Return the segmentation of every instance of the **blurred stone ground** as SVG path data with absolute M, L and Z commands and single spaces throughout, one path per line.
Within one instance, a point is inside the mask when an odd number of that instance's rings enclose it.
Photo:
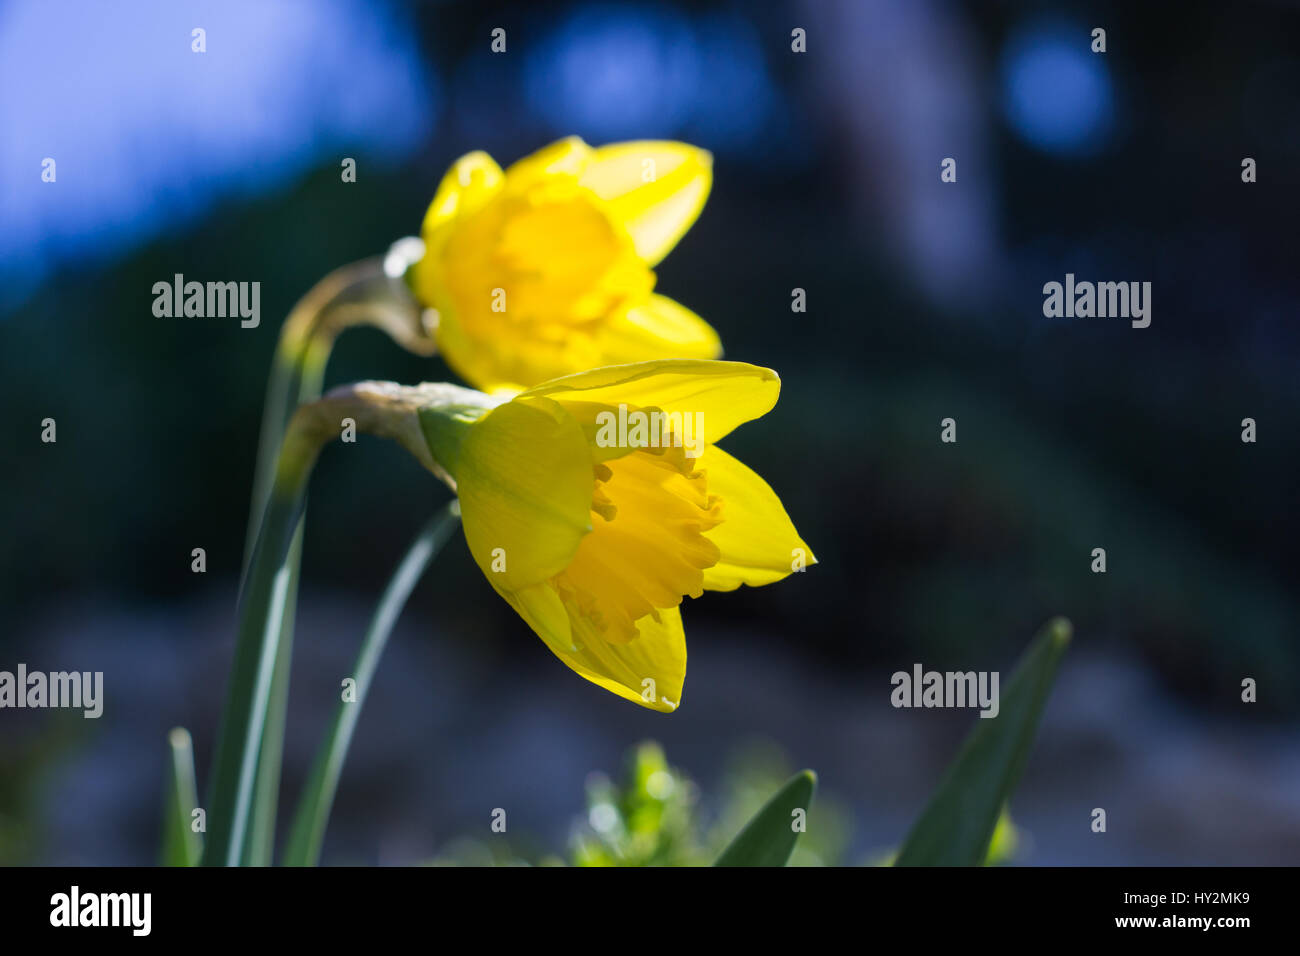
M 854 833 L 848 860 L 859 861 L 898 842 L 975 718 L 974 712 L 895 710 L 889 706 L 889 674 L 817 671 L 742 632 L 687 625 L 691 662 L 682 710 L 669 717 L 637 708 L 575 678 L 521 625 L 507 643 L 510 660 L 487 660 L 448 640 L 414 608 L 400 624 L 381 665 L 349 756 L 325 847 L 326 863 L 408 864 L 426 861 L 457 836 L 488 839 L 492 809 L 506 808 L 511 842 L 562 852 L 583 805 L 583 780 L 591 770 L 619 771 L 626 749 L 647 737 L 662 741 L 670 761 L 700 782 L 706 798 L 718 790 L 725 763 L 745 743 L 764 738 L 783 747 L 793 765 L 817 769 L 823 790 L 851 810 Z M 1198 714 L 1188 702 L 1173 699 L 1133 660 L 1091 652 L 1083 634 L 1069 651 L 1011 813 L 1027 839 L 1017 862 L 1037 865 L 1300 864 L 1300 737 L 1289 727 Z M 48 712 L 1 712 L 0 771 L 29 795 L 36 819 L 21 822 L 32 842 L 31 863 L 145 865 L 156 860 L 168 728 L 183 724 L 195 735 L 202 793 L 231 649 L 232 594 L 215 592 L 202 602 L 130 612 L 90 606 L 65 607 L 6 648 L 5 668 L 104 670 L 105 714 L 97 721 Z M 291 806 L 352 660 L 369 611 L 365 604 L 312 594 L 301 602 L 283 800 Z M 1090 832 L 1092 808 L 1107 810 L 1108 833 Z

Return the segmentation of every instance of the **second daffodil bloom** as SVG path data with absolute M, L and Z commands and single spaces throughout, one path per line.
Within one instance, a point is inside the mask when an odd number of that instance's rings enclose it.
M 815 561 L 773 490 L 758 474 L 715 445 L 738 425 L 767 413 L 777 401 L 780 383 L 774 371 L 742 363 L 677 359 L 601 368 L 545 382 L 499 404 L 462 389 L 460 398 L 420 412 L 420 425 L 432 456 L 456 483 L 468 546 L 490 583 L 565 664 L 587 679 L 623 697 L 656 710 L 671 711 L 680 703 L 686 668 L 686 647 L 680 611 L 683 597 L 775 582 Z
M 448 365 L 478 389 L 523 388 L 583 369 L 660 358 L 716 358 L 722 353 L 718 336 L 706 322 L 674 300 L 654 292 L 656 278 L 652 268 L 670 251 L 699 215 L 712 185 L 711 156 L 705 151 L 679 142 L 637 141 L 592 148 L 576 137 L 553 144 L 503 170 L 484 152 L 469 153 L 455 163 L 441 182 L 421 228 L 426 251 L 408 275 L 417 298 L 438 312 L 435 340 Z

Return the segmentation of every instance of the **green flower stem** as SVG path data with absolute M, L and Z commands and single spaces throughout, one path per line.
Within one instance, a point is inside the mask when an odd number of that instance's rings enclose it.
M 191 737 L 187 730 L 178 727 L 169 732 L 168 739 L 170 769 L 169 773 L 161 863 L 165 866 L 196 866 L 202 853 L 202 837 L 192 828 L 192 815 L 198 804 L 194 759 Z
M 398 386 L 392 383 L 370 382 L 341 387 L 316 401 L 297 408 L 286 431 L 257 542 L 241 586 L 238 632 L 227 699 L 218 738 L 208 806 L 208 841 L 203 860 L 205 865 L 237 865 L 244 860 L 258 767 L 285 617 L 291 606 L 295 536 L 299 533 L 308 478 L 323 445 L 339 436 L 342 418 L 353 418 L 358 431 L 397 440 L 428 469 L 454 489 L 454 483 L 433 457 L 421 429 L 421 416 L 454 404 L 458 408 L 470 399 L 488 402 L 489 397 L 451 385 Z
M 310 776 L 303 789 L 294 817 L 284 862 L 287 866 L 313 866 L 318 863 L 321 847 L 346 755 L 372 679 L 391 632 L 406 602 L 426 568 L 454 532 L 459 522 L 459 503 L 454 499 L 428 522 L 413 542 L 394 572 L 379 602 L 350 675 L 355 680 L 355 697 L 351 700 L 340 700 L 332 723 L 314 762 Z
M 423 313 L 400 278 L 408 264 L 422 252 L 417 241 L 404 240 L 395 244 L 386 257 L 369 259 L 337 269 L 314 287 L 293 309 L 283 326 L 269 377 L 252 489 L 244 563 L 245 575 L 252 557 L 260 521 L 267 506 L 279 451 L 291 415 L 298 406 L 319 398 L 327 364 L 337 335 L 353 325 L 366 324 L 381 328 L 406 349 L 420 355 L 433 355 L 435 347 Z M 275 597 L 283 606 L 269 612 L 281 622 L 270 694 L 260 745 L 251 821 L 240 861 L 249 865 L 269 865 L 272 857 L 292 654 L 292 642 L 303 533 L 299 526 L 288 553 L 286 585 Z
M 287 424 L 296 407 L 319 397 L 325 368 L 337 336 L 353 325 L 368 324 L 382 329 L 404 348 L 422 356 L 432 356 L 436 349 L 422 312 L 400 277 L 403 257 L 416 254 L 403 247 L 409 240 L 396 243 L 386 258 L 375 257 L 345 266 L 327 275 L 297 303 L 283 325 L 269 376 L 253 483 L 244 562 L 247 567 L 275 471 L 275 461 Z

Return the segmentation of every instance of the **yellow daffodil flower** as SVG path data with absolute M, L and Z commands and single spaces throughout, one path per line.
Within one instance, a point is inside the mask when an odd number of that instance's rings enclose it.
M 425 253 L 408 277 L 418 299 L 438 312 L 435 339 L 448 365 L 478 389 L 523 388 L 586 368 L 662 358 L 716 358 L 722 353 L 718 336 L 706 322 L 672 299 L 656 294 L 653 267 L 668 253 L 699 215 L 712 185 L 711 154 L 677 141 L 624 142 L 593 149 L 573 136 L 553 144 L 503 170 L 485 152 L 472 152 L 456 162 L 443 179 L 422 225 Z
M 679 607 L 684 596 L 774 582 L 815 561 L 772 489 L 761 477 L 715 444 L 740 424 L 765 414 L 776 403 L 781 383 L 773 370 L 741 363 L 698 360 L 664 360 L 601 368 L 554 379 L 503 401 L 461 389 L 419 412 L 420 427 L 433 458 L 457 487 L 468 547 L 491 584 L 566 665 L 587 679 L 623 697 L 656 710 L 671 711 L 680 703 L 686 668 L 686 647 Z

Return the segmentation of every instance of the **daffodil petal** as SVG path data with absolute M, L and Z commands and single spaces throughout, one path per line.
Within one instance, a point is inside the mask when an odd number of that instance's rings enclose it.
M 570 136 L 555 142 L 513 163 L 505 172 L 511 189 L 526 189 L 548 178 L 559 176 L 576 178 L 585 170 L 592 158 L 594 152 L 580 137 Z
M 470 428 L 460 448 L 455 472 L 466 539 L 472 555 L 491 582 L 513 590 L 543 581 L 565 569 L 584 535 L 589 532 L 593 485 L 593 464 L 582 429 L 575 420 L 556 404 L 547 401 L 511 402 L 498 406 Z
M 722 498 L 722 522 L 704 533 L 721 551 L 720 562 L 703 571 L 706 590 L 730 591 L 744 584 L 756 586 L 772 583 L 789 575 L 795 568 L 815 564 L 817 559 L 800 537 L 777 495 L 762 477 L 734 457 L 716 447 L 709 447 L 699 461 L 705 473 L 708 493 Z
M 497 587 L 498 591 L 561 661 L 581 676 L 619 696 L 653 710 L 670 713 L 680 704 L 686 666 L 686 644 L 679 609 L 673 608 L 658 611 L 658 622 L 650 615 L 638 621 L 639 636 L 628 642 L 616 644 L 593 639 L 585 643 L 574 642 L 567 612 L 556 590 L 546 583 L 513 592 Z
M 712 157 L 709 152 L 683 143 L 667 141 L 636 141 L 613 144 L 595 149 L 579 178 L 579 184 L 590 189 L 606 202 L 608 214 L 625 226 L 633 238 L 638 254 L 650 265 L 656 264 L 672 249 L 694 222 L 705 204 L 712 182 Z
M 610 365 L 657 358 L 688 358 L 717 359 L 722 353 L 721 341 L 715 330 L 695 313 L 666 296 L 652 294 L 647 300 L 629 308 L 601 330 L 598 336 L 598 345 Z
M 485 152 L 474 151 L 458 159 L 444 176 L 426 213 L 422 228 L 422 232 L 427 241 L 438 228 L 454 219 L 479 207 L 499 189 L 504 181 L 504 174 L 493 158 Z
M 555 379 L 524 391 L 523 396 L 546 396 L 562 403 L 566 401 L 616 407 L 621 403 L 642 408 L 653 407 L 670 414 L 701 415 L 691 421 L 700 423 L 701 429 L 694 434 L 713 444 L 742 423 L 761 417 L 776 404 L 780 388 L 779 376 L 773 370 L 745 363 L 688 359 L 672 359 L 604 367 Z

